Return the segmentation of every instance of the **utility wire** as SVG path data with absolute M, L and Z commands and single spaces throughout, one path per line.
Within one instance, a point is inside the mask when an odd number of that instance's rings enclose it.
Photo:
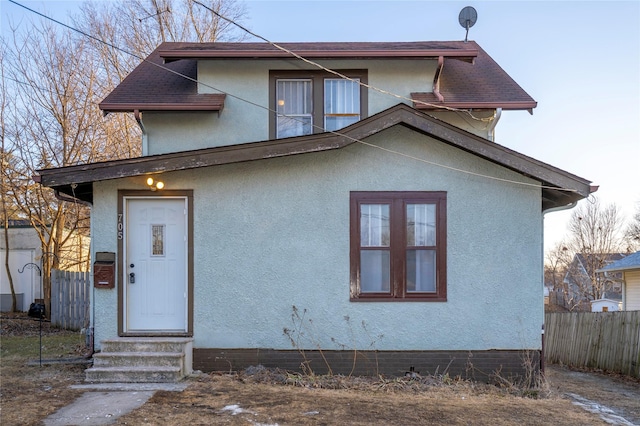
M 296 118 L 277 113 L 277 111 L 241 97 L 229 93 L 193 78 L 168 68 L 107 42 L 76 28 L 70 26 L 21 4 L 13 0 L 8 1 L 55 23 L 114 49 L 134 57 L 164 70 L 201 85 L 241 101 L 279 115 L 295 120 Z M 572 189 L 540 185 L 506 179 L 482 174 L 445 165 L 433 162 L 417 157 L 369 143 L 337 131 L 325 130 L 320 126 L 311 124 L 313 127 L 360 144 L 381 150 L 396 155 L 424 163 L 465 174 L 497 181 L 542 189 L 549 189 L 577 193 L 577 190 Z M 216 12 L 210 9 L 216 15 L 221 16 Z M 191 0 L 201 5 L 197 0 Z M 266 40 L 260 36 L 256 37 Z
M 218 12 L 197 0 L 190 0 L 194 3 L 208 10 L 220 18 L 236 26 L 242 30 L 255 37 L 262 40 L 272 46 L 302 61 L 327 72 L 360 85 L 374 91 L 394 97 L 398 99 L 432 107 L 438 109 L 442 109 L 451 111 L 468 113 L 473 118 L 482 121 L 486 121 L 472 115 L 469 111 L 449 107 L 441 105 L 437 105 L 418 100 L 412 99 L 368 84 L 356 79 L 347 76 L 339 72 L 326 67 L 314 61 L 308 59 L 276 43 L 271 41 L 266 38 L 255 33 L 233 20 L 224 16 Z

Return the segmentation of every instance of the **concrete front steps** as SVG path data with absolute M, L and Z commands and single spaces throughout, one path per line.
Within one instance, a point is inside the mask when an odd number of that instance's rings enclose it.
M 169 383 L 176 382 L 192 373 L 192 338 L 137 337 L 125 337 L 101 341 L 101 351 L 93 355 L 93 366 L 85 371 L 86 376 L 85 381 L 96 383 Z

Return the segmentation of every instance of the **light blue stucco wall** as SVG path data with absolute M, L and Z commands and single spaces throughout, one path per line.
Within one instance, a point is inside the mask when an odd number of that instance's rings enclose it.
M 199 62 L 198 75 L 200 93 L 228 93 L 223 110 L 219 115 L 215 112 L 190 113 L 180 112 L 145 112 L 142 119 L 148 131 L 148 155 L 258 141 L 269 139 L 269 70 L 320 70 L 301 61 L 285 60 L 276 61 L 208 60 Z M 352 69 L 367 69 L 369 85 L 409 98 L 411 92 L 431 92 L 437 61 L 433 60 L 410 60 L 328 61 L 317 61 L 326 67 L 339 70 Z M 400 103 L 411 104 L 406 100 L 368 89 L 368 114 L 372 115 Z
M 301 323 L 292 321 L 293 305 L 304 317 L 299 345 L 303 347 L 332 349 L 433 350 L 539 349 L 543 318 L 540 189 L 493 180 L 422 162 L 356 143 L 341 150 L 162 174 L 167 189 L 194 189 L 194 210 L 195 348 L 293 348 L 283 329 L 298 329 Z M 448 300 L 444 302 L 349 302 L 349 191 L 447 191 L 447 274 Z M 510 180 L 533 183 L 522 176 L 398 125 L 367 139 L 367 141 L 438 164 Z M 95 251 L 116 251 L 116 188 L 141 189 L 145 187 L 143 176 L 96 183 L 92 218 Z M 116 290 L 96 290 L 96 341 L 116 335 Z

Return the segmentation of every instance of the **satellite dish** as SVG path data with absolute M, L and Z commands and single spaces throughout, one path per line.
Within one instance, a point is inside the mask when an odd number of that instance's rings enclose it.
M 462 27 L 466 29 L 465 42 L 467 42 L 468 33 L 470 28 L 476 23 L 477 19 L 477 12 L 472 6 L 468 6 L 463 8 L 459 14 L 459 22 Z

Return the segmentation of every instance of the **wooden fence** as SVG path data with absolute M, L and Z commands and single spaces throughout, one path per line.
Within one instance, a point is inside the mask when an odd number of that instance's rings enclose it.
M 52 270 L 51 279 L 51 324 L 65 329 L 78 330 L 88 327 L 90 311 L 90 279 L 89 272 L 75 272 L 56 270 Z
M 618 312 L 595 312 L 545 313 L 545 346 L 544 355 L 547 363 L 560 363 L 571 366 L 578 367 L 595 368 L 624 374 L 640 378 L 640 311 L 622 311 Z

